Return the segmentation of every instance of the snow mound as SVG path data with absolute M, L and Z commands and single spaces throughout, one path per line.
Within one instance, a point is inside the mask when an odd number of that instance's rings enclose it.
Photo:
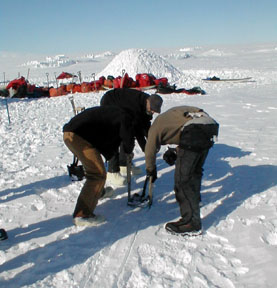
M 143 49 L 129 49 L 121 52 L 110 62 L 102 72 L 98 74 L 98 77 L 103 76 L 107 77 L 107 76 L 111 75 L 115 77 L 122 75 L 122 70 L 124 70 L 130 77 L 135 78 L 136 74 L 143 73 L 153 74 L 156 78 L 167 77 L 169 81 L 175 81 L 179 79 L 182 75 L 182 73 L 168 62 L 158 55 L 153 52 Z

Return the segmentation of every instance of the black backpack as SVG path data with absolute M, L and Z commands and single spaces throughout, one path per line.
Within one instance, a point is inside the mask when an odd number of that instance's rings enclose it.
M 214 124 L 194 124 L 194 123 L 183 127 L 183 129 L 180 136 L 180 145 L 179 145 L 181 148 L 197 152 L 199 152 L 203 150 L 211 148 L 214 144 L 215 139 L 218 135 L 219 129 L 219 124 L 215 122 Z

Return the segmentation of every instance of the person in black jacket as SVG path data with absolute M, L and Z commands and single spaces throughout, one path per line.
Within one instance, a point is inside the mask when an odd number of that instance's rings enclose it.
M 134 131 L 135 137 L 142 151 L 144 152 L 148 131 L 151 125 L 151 121 L 154 113 L 160 113 L 163 100 L 159 95 L 155 94 L 150 95 L 134 89 L 124 88 L 118 88 L 109 91 L 102 96 L 100 103 L 101 106 L 108 106 L 112 105 L 117 106 L 130 113 L 132 116 L 134 123 Z M 122 176 L 127 174 L 127 158 L 121 146 L 119 150 L 109 162 L 108 167 L 107 179 L 113 184 L 120 186 L 126 184 L 126 179 Z M 132 174 L 141 174 L 141 169 L 132 165 Z
M 63 128 L 63 136 L 64 142 L 67 147 L 81 162 L 84 168 L 86 180 L 78 198 L 73 215 L 73 221 L 75 225 L 82 226 L 92 226 L 105 221 L 105 217 L 98 215 L 97 217 L 94 213 L 94 210 L 100 197 L 106 181 L 106 170 L 102 159 L 101 154 L 108 160 L 117 152 L 121 142 L 123 145 L 124 152 L 128 154 L 132 153 L 134 146 L 133 123 L 131 115 L 117 107 L 110 106 L 108 107 L 95 107 L 87 109 L 73 117 Z

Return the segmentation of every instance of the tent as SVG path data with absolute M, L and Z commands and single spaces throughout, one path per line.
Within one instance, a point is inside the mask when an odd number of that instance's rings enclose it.
M 74 75 L 66 72 L 63 72 L 55 79 L 59 80 L 71 78 L 76 77 L 78 77 Z

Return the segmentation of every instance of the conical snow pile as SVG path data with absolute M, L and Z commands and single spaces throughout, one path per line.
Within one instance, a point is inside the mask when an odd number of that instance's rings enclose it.
M 124 70 L 130 77 L 135 78 L 136 74 L 143 73 L 153 74 L 157 78 L 166 77 L 170 82 L 179 80 L 182 75 L 182 73 L 168 62 L 161 57 L 150 51 L 143 49 L 129 49 L 121 52 L 114 58 L 98 76 L 107 76 L 111 75 L 115 77 L 122 75 L 122 70 Z

